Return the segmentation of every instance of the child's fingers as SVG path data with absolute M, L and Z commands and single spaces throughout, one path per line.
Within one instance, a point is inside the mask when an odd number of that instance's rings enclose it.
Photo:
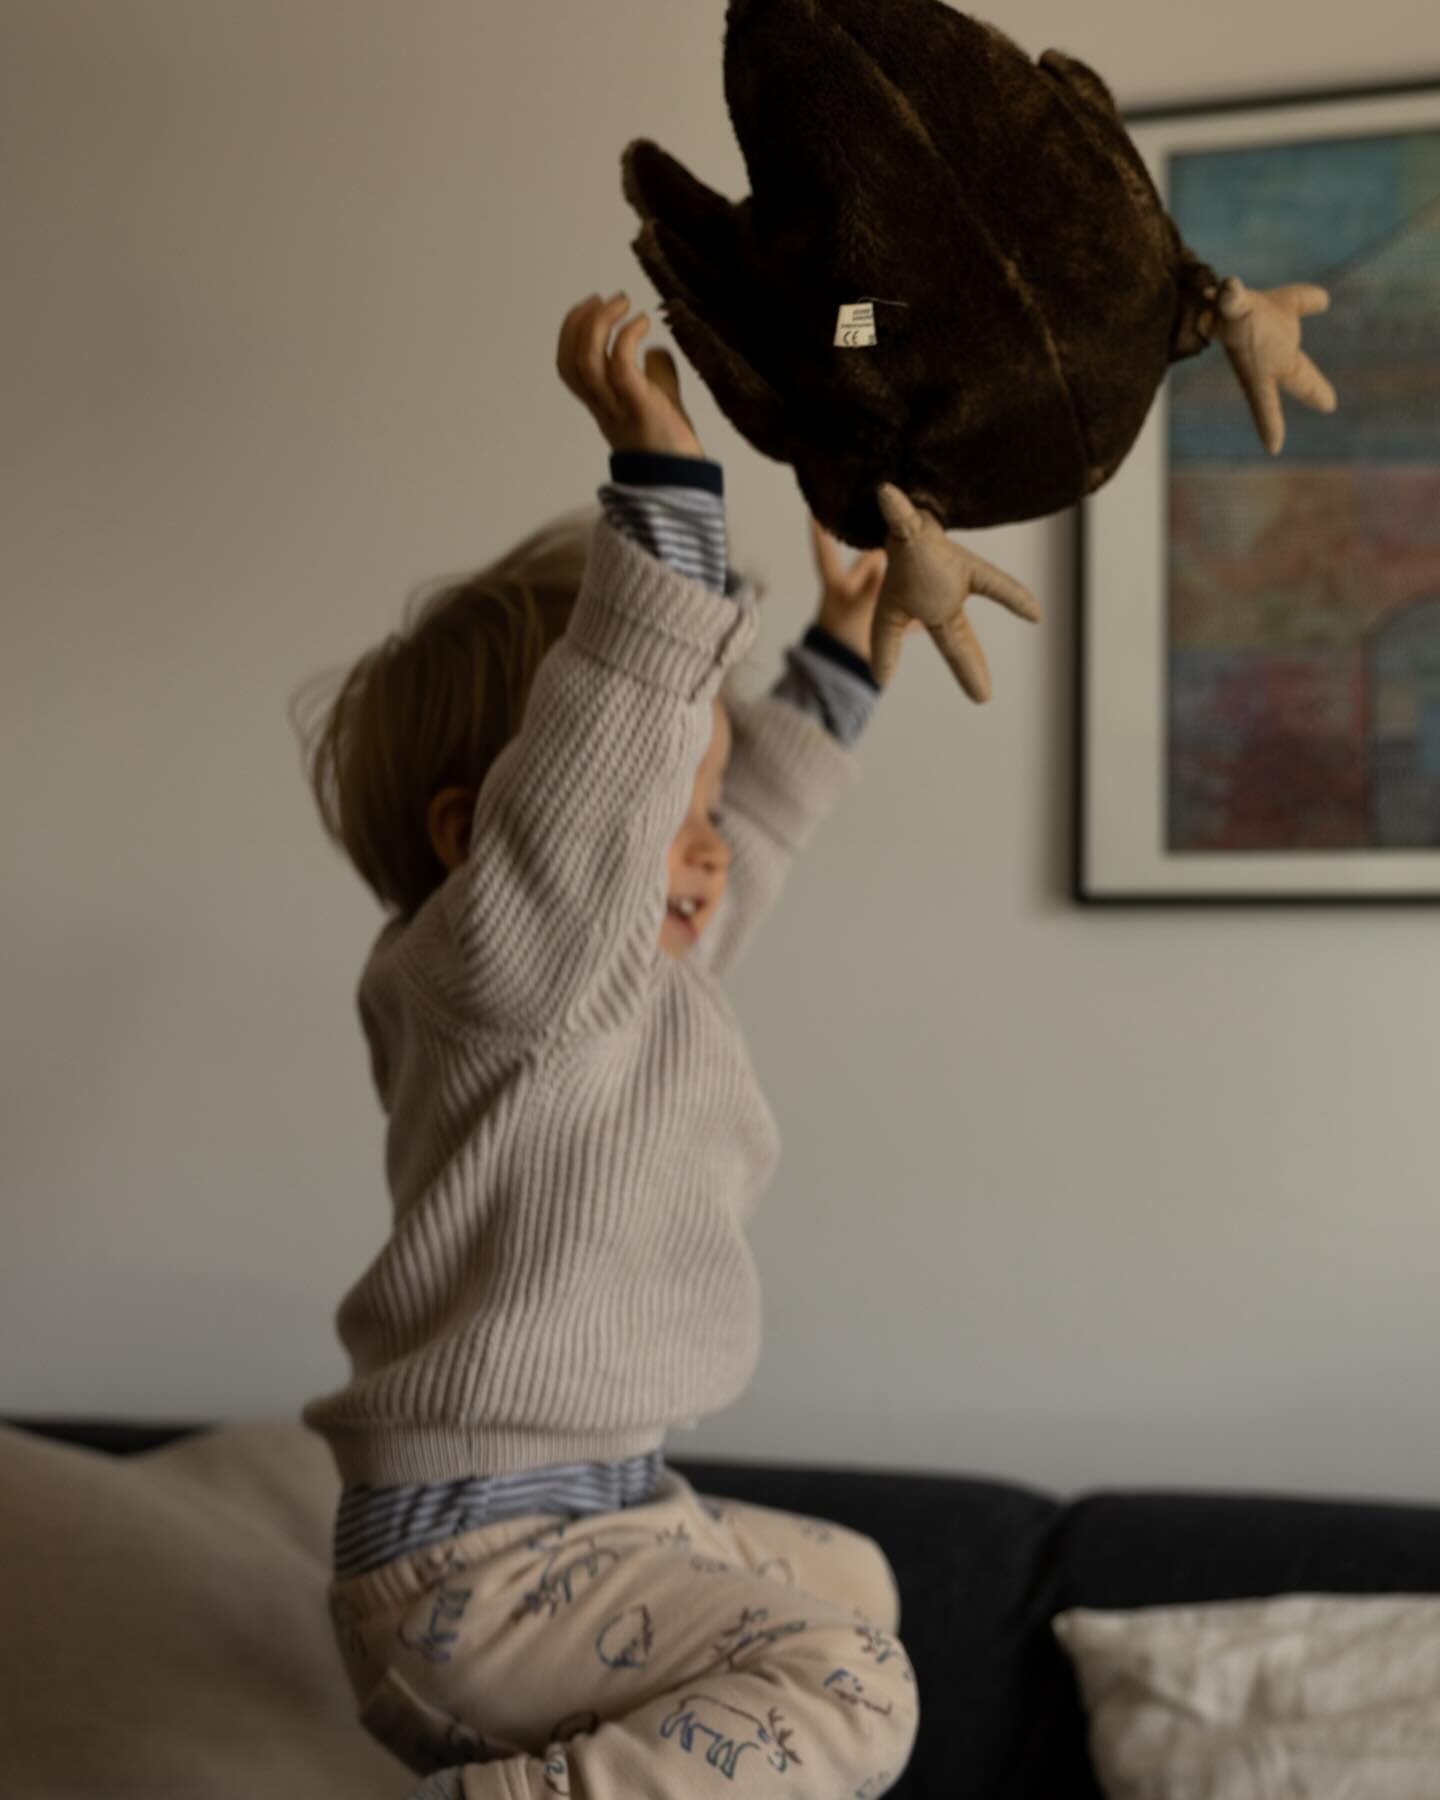
M 878 591 L 883 584 L 888 570 L 888 552 L 882 547 L 868 552 L 861 556 L 852 567 L 852 576 L 859 581 L 863 591 L 867 593 Z
M 582 399 L 576 362 L 577 346 L 585 315 L 590 308 L 599 303 L 599 295 L 592 295 L 572 307 L 567 313 L 560 329 L 556 359 L 557 370 L 566 387 Z
M 639 414 L 648 403 L 649 378 L 638 366 L 636 351 L 639 341 L 649 329 L 649 316 L 641 312 L 618 333 L 608 358 L 607 373 L 610 388 L 617 398 L 627 403 L 631 413 Z
M 559 362 L 562 379 L 599 419 L 612 422 L 620 410 L 607 374 L 607 347 L 611 328 L 628 303 L 626 296 L 621 293 L 602 303 L 592 298 L 569 316 L 562 331 L 562 347 Z
M 861 599 L 868 599 L 883 583 L 888 565 L 888 554 L 883 547 L 860 554 L 853 560 L 848 572 L 842 565 L 838 541 L 810 513 L 809 520 L 812 549 L 817 570 L 826 589 Z
M 843 576 L 836 542 L 811 513 L 809 521 L 813 555 L 818 572 L 827 588 L 838 584 Z
M 621 292 L 587 318 L 581 334 L 578 364 L 581 377 L 594 402 L 608 418 L 614 419 L 621 409 L 611 381 L 611 365 L 608 349 L 610 333 L 616 320 L 623 315 L 628 305 L 628 298 Z
M 599 296 L 593 296 L 571 309 L 562 326 L 557 354 L 557 369 L 565 386 L 593 413 L 599 415 L 591 379 L 584 369 L 583 362 L 586 337 L 603 305 Z

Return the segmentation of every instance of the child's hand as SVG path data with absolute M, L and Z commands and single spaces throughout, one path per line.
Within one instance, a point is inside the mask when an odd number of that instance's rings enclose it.
M 888 553 L 883 547 L 858 555 L 847 572 L 842 567 L 837 543 L 811 514 L 809 519 L 814 557 L 823 585 L 817 624 L 868 662 L 871 655 L 871 630 L 878 599 L 888 568 Z M 916 618 L 907 629 L 918 629 L 922 623 Z
M 560 333 L 556 367 L 564 383 L 590 411 L 612 448 L 699 457 L 705 456 L 680 400 L 678 372 L 670 352 L 656 347 L 647 351 L 643 375 L 635 362 L 635 348 L 650 324 L 643 312 L 621 329 L 612 348 L 607 349 L 611 329 L 628 307 L 628 297 L 622 291 L 605 302 L 594 294 L 567 312 Z

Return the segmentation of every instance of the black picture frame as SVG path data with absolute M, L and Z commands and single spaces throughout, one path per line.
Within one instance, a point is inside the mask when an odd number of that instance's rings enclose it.
M 1074 677 L 1073 899 L 1083 906 L 1433 905 L 1440 900 L 1440 833 L 1433 847 L 1358 845 L 1219 849 L 1166 843 L 1174 815 L 1169 617 L 1170 381 L 1166 383 L 1134 450 L 1113 480 L 1075 510 L 1074 525 L 1076 645 Z M 1300 144 L 1313 148 L 1358 139 L 1440 131 L 1439 74 L 1404 82 L 1227 97 L 1129 110 L 1125 121 L 1169 205 L 1169 159 L 1179 151 L 1241 148 L 1253 152 Z M 1305 341 L 1323 367 L 1324 320 L 1308 320 Z M 1326 269 L 1297 269 L 1281 278 L 1326 281 Z M 1234 413 L 1249 428 L 1245 401 L 1234 383 Z M 1303 409 L 1286 399 L 1291 434 Z M 1437 305 L 1435 357 L 1440 371 L 1440 309 Z M 1209 261 L 1203 240 L 1190 246 Z M 1203 354 L 1224 363 L 1217 346 Z

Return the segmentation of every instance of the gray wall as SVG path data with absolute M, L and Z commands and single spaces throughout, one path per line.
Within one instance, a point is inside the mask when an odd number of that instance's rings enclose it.
M 616 172 L 625 140 L 650 134 L 731 195 L 746 186 L 722 99 L 720 2 L 520 0 L 2 0 L 4 636 L 1 676 L 5 991 L 1 1086 L 0 1407 L 185 1417 L 287 1411 L 343 1373 L 330 1314 L 385 1228 L 380 1126 L 352 1001 L 378 910 L 319 833 L 284 713 L 293 686 L 390 630 L 412 583 L 480 562 L 605 479 L 604 443 L 553 373 L 556 327 L 572 299 L 622 286 L 650 306 Z M 787 1149 L 754 1235 L 769 1298 L 766 1352 L 748 1396 L 675 1446 L 705 1452 L 987 1470 L 1066 1488 L 1111 1480 L 1437 1495 L 1434 1123 L 1440 928 L 1432 913 L 1081 914 L 1066 903 L 1072 570 L 1062 521 L 980 540 L 1045 598 L 1043 629 L 983 616 L 997 699 L 971 709 L 926 644 L 914 642 L 863 743 L 864 782 L 803 865 L 734 992 Z M 999 20 L 1034 53 L 1055 42 L 1104 69 L 1125 103 L 1399 77 L 1440 65 L 1430 0 L 1376 0 L 1359 10 L 1014 1 Z M 728 470 L 733 551 L 772 581 L 756 685 L 810 618 L 817 592 L 794 477 L 748 450 L 688 378 L 701 438 Z

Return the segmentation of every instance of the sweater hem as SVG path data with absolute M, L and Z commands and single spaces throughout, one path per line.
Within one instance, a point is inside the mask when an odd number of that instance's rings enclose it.
M 662 1448 L 665 1431 L 653 1427 L 626 1432 L 526 1431 L 497 1427 L 323 1427 L 306 1420 L 326 1439 L 344 1485 L 391 1486 L 521 1472 L 563 1464 L 621 1461 Z

